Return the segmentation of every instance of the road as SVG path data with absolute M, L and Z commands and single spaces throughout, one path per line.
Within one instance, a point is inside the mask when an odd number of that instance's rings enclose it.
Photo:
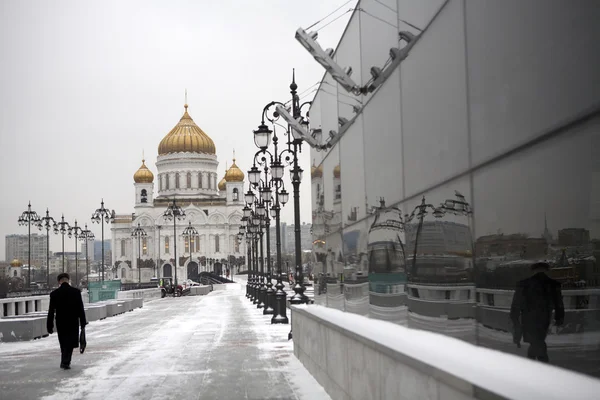
M 329 399 L 326 393 L 293 355 L 293 342 L 286 340 L 290 325 L 271 325 L 269 316 L 265 316 L 245 298 L 245 288 L 237 284 L 229 284 L 227 290 L 213 292 L 206 296 L 167 298 L 146 303 L 143 308 L 118 316 L 90 323 L 87 328 L 88 346 L 84 354 L 74 353 L 71 370 L 66 371 L 59 368 L 60 356 L 56 334 L 36 341 L 0 344 L 0 397 L 13 400 L 24 399 L 205 399 Z

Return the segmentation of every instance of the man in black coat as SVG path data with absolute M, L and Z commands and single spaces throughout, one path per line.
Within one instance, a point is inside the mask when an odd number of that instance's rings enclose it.
M 554 318 L 557 326 L 562 325 L 564 321 L 564 308 L 561 290 L 561 284 L 546 274 L 550 268 L 549 264 L 542 262 L 532 264 L 533 276 L 523 280 L 518 283 L 512 302 L 510 316 L 514 326 L 513 339 L 516 344 L 520 346 L 521 335 L 523 337 L 523 341 L 530 344 L 527 354 L 528 358 L 545 362 L 550 362 L 545 341 L 552 317 L 552 313 L 554 309 Z
M 69 282 L 70 278 L 66 272 L 58 275 L 59 288 L 51 292 L 50 297 L 50 302 L 47 321 L 47 329 L 49 334 L 53 334 L 54 317 L 56 312 L 56 325 L 61 351 L 61 362 L 60 367 L 64 369 L 70 369 L 71 360 L 73 349 L 79 347 L 79 325 L 83 330 L 87 323 L 81 293 L 78 289 L 70 286 Z

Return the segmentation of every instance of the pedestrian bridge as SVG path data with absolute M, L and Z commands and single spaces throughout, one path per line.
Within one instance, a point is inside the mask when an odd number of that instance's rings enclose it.
M 246 299 L 243 279 L 236 278 L 240 283 L 224 284 L 222 289 L 203 296 L 170 297 L 144 300 L 144 308 L 89 323 L 87 330 L 88 346 L 84 354 L 75 354 L 70 372 L 59 369 L 60 354 L 56 334 L 37 340 L 0 344 L 0 390 L 4 399 L 100 399 L 111 398 L 134 399 L 323 399 L 402 399 L 410 400 L 517 399 L 597 399 L 600 392 L 600 380 L 477 346 L 439 334 L 410 329 L 391 323 L 316 305 L 291 307 L 291 325 L 270 325 L 271 318 Z M 293 328 L 293 341 L 288 341 L 289 328 Z

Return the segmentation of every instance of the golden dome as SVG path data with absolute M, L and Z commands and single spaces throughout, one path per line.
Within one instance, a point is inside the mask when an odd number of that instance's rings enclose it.
M 333 172 L 334 178 L 339 179 L 341 175 L 341 170 L 340 165 L 337 165 L 333 170 Z
M 321 164 L 319 167 L 317 167 L 313 164 L 312 168 L 311 169 L 311 178 L 315 179 L 316 178 L 321 178 L 323 175 L 323 168 Z
M 224 191 L 226 188 L 226 181 L 225 177 L 221 179 L 221 180 L 218 184 L 218 190 L 220 191 Z
M 235 159 L 234 157 L 232 166 L 227 171 L 224 178 L 227 182 L 243 182 L 244 180 L 245 175 L 244 174 L 235 163 Z
M 145 164 L 145 160 L 143 158 L 141 167 L 137 170 L 133 177 L 135 183 L 152 183 L 154 178 L 154 176 L 152 172 L 147 168 Z
M 15 259 L 12 260 L 10 264 L 11 267 L 21 267 L 22 265 L 22 264 L 19 260 L 15 258 Z
M 198 127 L 190 116 L 187 111 L 188 105 L 184 104 L 185 111 L 178 124 L 163 138 L 158 147 L 158 154 L 163 155 L 181 152 L 186 152 L 212 154 L 216 153 L 215 145 L 211 138 Z

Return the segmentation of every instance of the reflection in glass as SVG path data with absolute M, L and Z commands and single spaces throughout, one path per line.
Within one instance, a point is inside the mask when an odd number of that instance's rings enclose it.
M 541 273 L 561 284 L 565 312 L 563 324 L 555 324 L 556 309 L 548 330 L 540 328 L 548 333 L 545 338 L 549 363 L 600 377 L 600 270 L 597 260 L 600 255 L 600 233 L 598 222 L 600 199 L 600 163 L 597 155 L 600 148 L 600 119 L 596 118 L 535 146 L 491 165 L 475 173 L 473 179 L 476 210 L 474 219 L 476 224 L 475 257 L 478 311 L 478 344 L 523 356 L 528 356 L 529 345 L 518 347 L 513 334 L 518 334 L 519 325 L 512 321 L 508 313 L 512 303 L 522 304 L 515 289 L 524 285 L 539 271 L 532 271 L 532 265 L 542 262 L 548 264 L 549 270 Z M 543 291 L 528 296 L 530 304 L 545 303 Z M 523 305 L 524 311 L 534 306 Z M 545 353 L 538 360 L 545 361 Z

